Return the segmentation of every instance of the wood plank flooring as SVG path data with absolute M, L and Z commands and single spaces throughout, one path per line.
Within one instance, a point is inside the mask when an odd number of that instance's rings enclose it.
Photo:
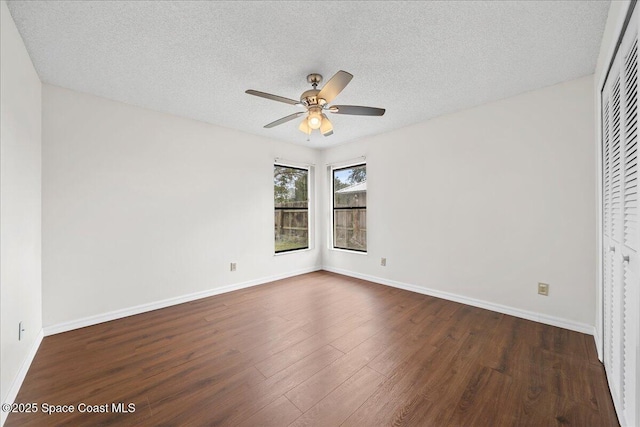
M 592 336 L 326 272 L 316 272 L 44 338 L 15 402 L 39 404 L 39 413 L 10 413 L 5 426 L 279 426 L 618 426 L 602 365 L 598 362 Z M 42 414 L 43 405 L 73 405 L 74 413 Z M 84 405 L 107 405 L 108 413 L 80 412 Z M 115 412 L 112 403 L 135 404 L 135 412 Z

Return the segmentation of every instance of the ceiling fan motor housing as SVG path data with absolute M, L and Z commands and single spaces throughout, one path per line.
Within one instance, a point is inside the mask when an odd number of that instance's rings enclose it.
M 322 98 L 318 98 L 317 96 L 320 91 L 316 89 L 312 89 L 304 92 L 301 96 L 300 100 L 302 104 L 306 107 L 312 107 L 317 106 L 322 107 L 326 105 L 326 101 Z

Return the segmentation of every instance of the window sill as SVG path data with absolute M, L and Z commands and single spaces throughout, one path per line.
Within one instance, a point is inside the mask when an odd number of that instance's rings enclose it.
M 300 249 L 287 251 L 282 252 L 274 253 L 274 256 L 279 256 L 286 255 L 294 253 L 299 253 L 309 251 L 313 249 L 309 248 L 302 248 L 304 249 Z
M 368 252 L 357 251 L 353 250 L 343 249 L 331 247 L 329 249 L 333 251 L 347 253 L 362 255 L 368 255 Z

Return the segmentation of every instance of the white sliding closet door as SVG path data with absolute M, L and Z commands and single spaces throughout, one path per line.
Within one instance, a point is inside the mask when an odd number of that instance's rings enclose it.
M 640 228 L 638 224 L 638 145 L 638 11 L 636 7 L 630 20 L 602 91 L 602 127 L 603 225 L 603 278 L 604 364 L 613 398 L 620 420 L 624 425 L 635 426 L 640 424 L 640 382 L 638 378 L 640 371 L 640 318 L 638 314 L 640 307 L 640 259 L 638 255 L 640 248 Z

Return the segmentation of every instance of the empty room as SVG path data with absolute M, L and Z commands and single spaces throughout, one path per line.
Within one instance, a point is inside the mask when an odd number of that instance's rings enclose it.
M 634 1 L 52 1 L 0 0 L 0 147 L 0 250 L 1 426 L 612 426 L 640 426 L 640 228 L 638 224 L 638 9 Z

